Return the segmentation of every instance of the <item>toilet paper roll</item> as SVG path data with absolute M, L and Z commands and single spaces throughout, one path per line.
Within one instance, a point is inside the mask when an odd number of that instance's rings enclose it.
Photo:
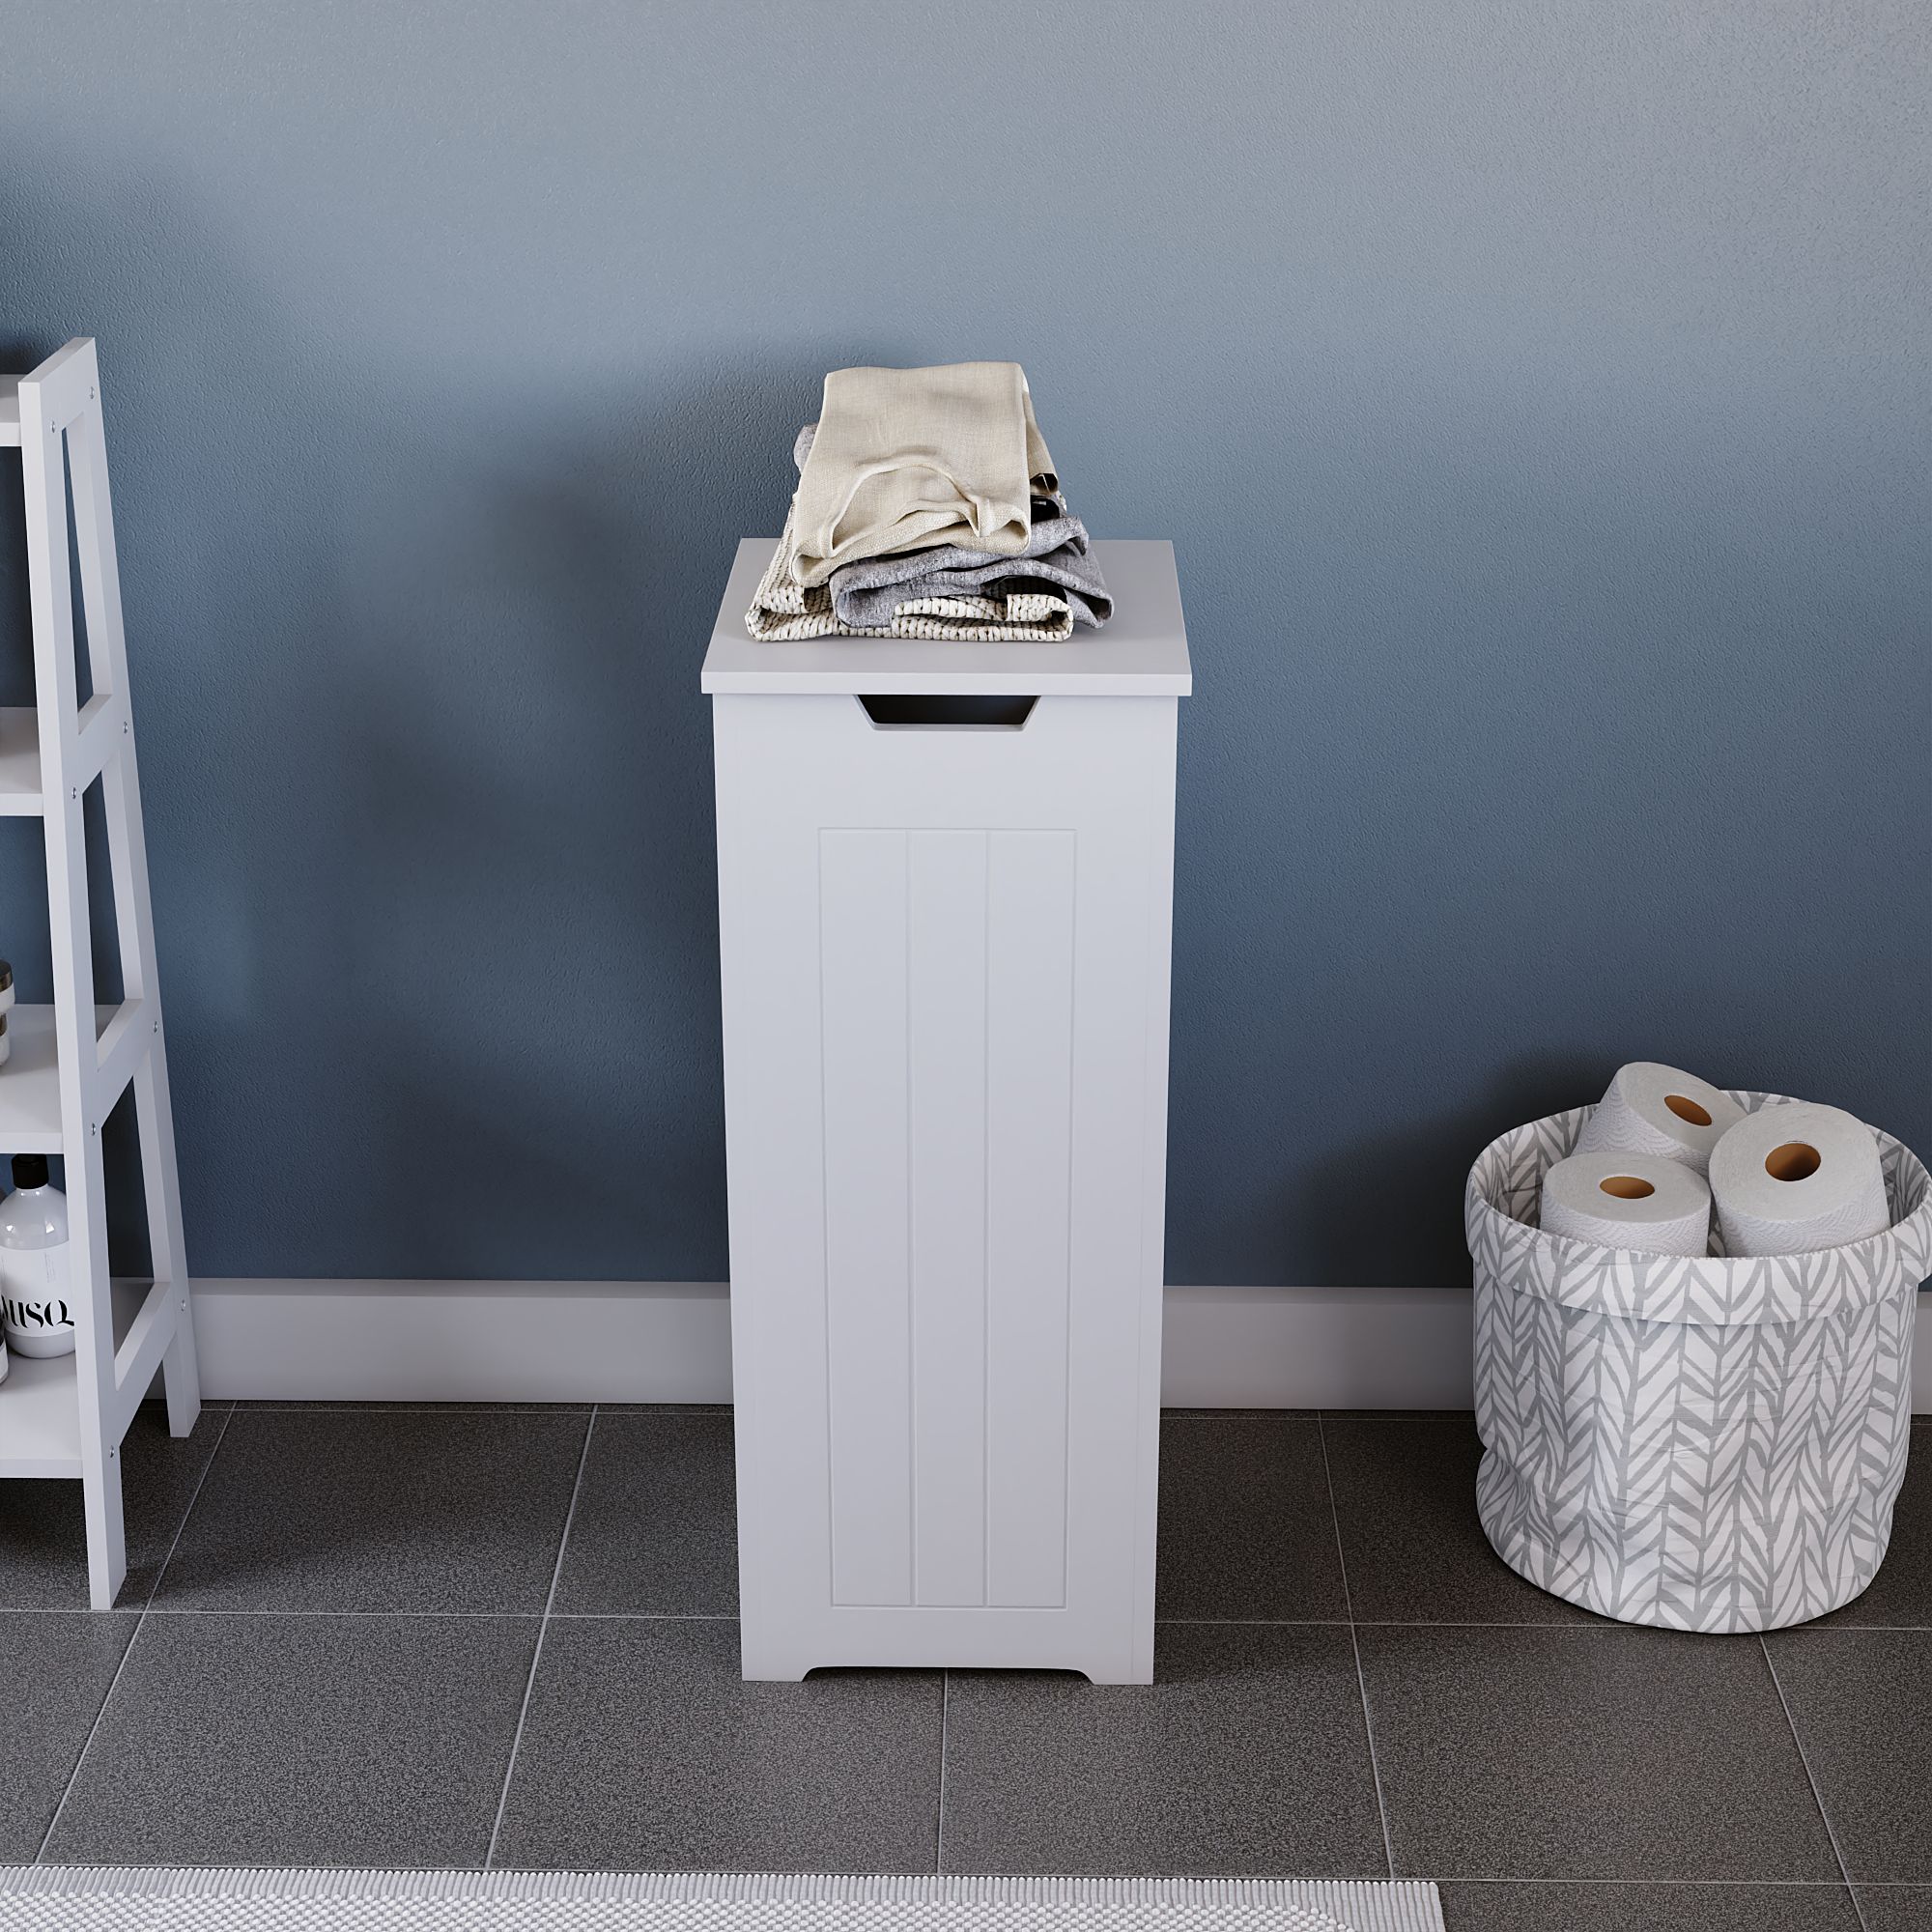
M 1685 1163 L 1655 1155 L 1605 1150 L 1574 1154 L 1547 1170 L 1542 1184 L 1540 1221 L 1544 1232 L 1605 1246 L 1699 1258 L 1708 1254 L 1712 1196 L 1706 1182 Z
M 1744 1109 L 1710 1083 L 1681 1069 L 1655 1063 L 1638 1062 L 1621 1066 L 1582 1130 L 1575 1151 L 1613 1150 L 1643 1153 L 1682 1162 L 1701 1174 L 1706 1172 L 1712 1152 L 1725 1132 L 1744 1118 Z
M 1709 1177 L 1725 1252 L 1734 1257 L 1807 1253 L 1863 1239 L 1889 1227 L 1890 1215 L 1876 1138 L 1867 1126 L 1842 1110 L 1805 1102 L 1770 1103 L 1728 1129 L 1712 1156 Z

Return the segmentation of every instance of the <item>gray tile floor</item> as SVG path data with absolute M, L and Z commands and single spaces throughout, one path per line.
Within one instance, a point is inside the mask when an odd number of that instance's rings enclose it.
M 1171 1415 L 1164 1429 L 1158 1681 L 1151 1690 L 1097 1689 L 1066 1675 L 830 1671 L 798 1686 L 742 1684 L 736 1672 L 730 1418 L 719 1410 L 211 1406 L 192 1439 L 177 1444 L 145 1413 L 125 1452 L 130 1578 L 115 1615 L 86 1615 L 78 1494 L 70 1485 L 8 1484 L 0 1516 L 0 1628 L 14 1686 L 0 1729 L 0 1861 L 1412 1876 L 1441 1880 L 1452 1932 L 1932 1932 L 1932 1433 L 1922 1424 L 1887 1569 L 1863 1599 L 1821 1624 L 1758 1640 L 1625 1630 L 1536 1593 L 1492 1558 L 1473 1519 L 1474 1435 L 1467 1416 Z

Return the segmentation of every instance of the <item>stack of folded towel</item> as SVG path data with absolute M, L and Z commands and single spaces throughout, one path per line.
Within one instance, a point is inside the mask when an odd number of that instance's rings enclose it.
M 979 640 L 1064 640 L 1076 622 L 1097 628 L 1111 616 L 1112 605 L 1083 525 L 1069 511 L 1035 417 L 1024 373 L 1015 363 L 971 363 L 916 369 L 852 368 L 827 375 L 819 422 L 802 430 L 793 452 L 800 478 L 781 542 L 758 586 L 747 622 L 753 639 L 775 640 L 844 636 Z

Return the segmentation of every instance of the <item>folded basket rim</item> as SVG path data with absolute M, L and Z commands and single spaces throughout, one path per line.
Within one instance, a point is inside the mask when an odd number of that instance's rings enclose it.
M 1725 1323 L 1811 1319 L 1876 1302 L 1902 1291 L 1914 1293 L 1932 1269 L 1932 1175 L 1910 1148 L 1875 1126 L 1893 1221 L 1890 1227 L 1860 1241 L 1799 1254 L 1773 1257 L 1678 1256 L 1603 1245 L 1547 1233 L 1519 1215 L 1536 1198 L 1546 1169 L 1570 1152 L 1595 1106 L 1585 1105 L 1518 1125 L 1490 1142 L 1472 1164 L 1464 1189 L 1465 1234 L 1480 1281 L 1580 1309 L 1612 1312 L 1639 1319 Z M 1735 1088 L 1728 1094 L 1748 1112 L 1789 1100 L 1787 1095 Z

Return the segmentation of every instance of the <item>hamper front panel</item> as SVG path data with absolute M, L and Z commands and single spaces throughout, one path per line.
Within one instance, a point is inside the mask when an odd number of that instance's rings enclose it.
M 872 724 L 848 698 L 723 698 L 716 702 L 734 1337 L 748 1660 L 757 1619 L 781 1622 L 803 1646 L 850 1619 L 1108 1615 L 1123 1647 L 1136 1592 L 1137 1506 L 1151 1497 L 1152 1411 L 1139 1371 L 1150 1305 L 1156 1321 L 1161 1255 L 1147 1252 L 1147 1186 L 1160 1186 L 1165 1039 L 1165 975 L 1150 969 L 1167 942 L 1173 703 L 1042 701 L 1020 729 L 896 730 Z
M 1066 1317 L 1068 1313 L 1075 836 L 1072 832 L 830 830 L 820 832 L 821 1043 L 833 1599 L 838 1604 L 1059 1606 L 1065 1599 Z

